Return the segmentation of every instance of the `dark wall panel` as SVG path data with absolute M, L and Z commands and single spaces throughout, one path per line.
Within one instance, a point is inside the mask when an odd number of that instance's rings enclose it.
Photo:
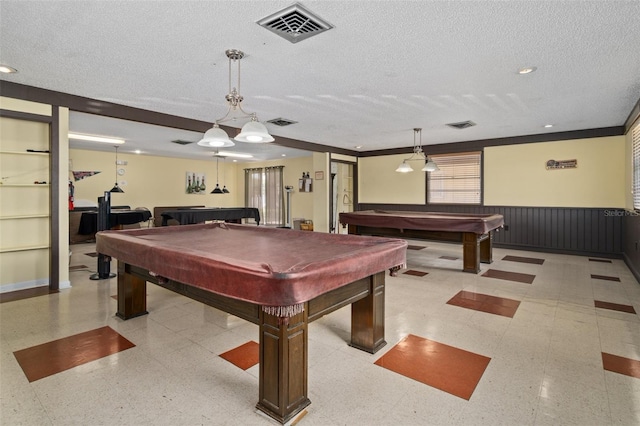
M 623 248 L 624 252 L 623 253 L 625 261 L 636 278 L 640 283 L 640 215 L 629 213 L 623 217 L 622 221 L 623 229 L 622 227 Z
M 542 207 L 489 206 L 429 205 L 409 205 L 360 203 L 357 210 L 384 209 L 389 210 L 426 211 L 487 214 L 492 213 L 502 214 L 505 219 L 505 229 L 496 233 L 494 237 L 495 245 L 499 247 L 510 247 L 528 250 L 618 258 L 623 257 L 623 219 L 630 221 L 629 217 L 610 214 L 611 211 L 625 212 L 619 209 Z M 636 240 L 640 240 L 640 218 L 633 217 L 636 235 Z M 624 252 L 630 250 L 628 243 Z

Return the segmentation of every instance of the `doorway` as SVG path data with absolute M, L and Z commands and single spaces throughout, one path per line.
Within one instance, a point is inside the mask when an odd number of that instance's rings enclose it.
M 348 229 L 342 228 L 339 222 L 339 214 L 342 212 L 352 212 L 354 208 L 354 164 L 345 162 L 331 161 L 330 166 L 331 174 L 331 181 L 330 210 L 331 214 L 330 221 L 330 233 L 348 234 Z

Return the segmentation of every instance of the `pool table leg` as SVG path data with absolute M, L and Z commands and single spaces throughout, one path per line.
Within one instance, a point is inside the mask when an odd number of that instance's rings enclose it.
M 268 314 L 261 310 L 259 319 L 260 335 L 259 378 L 259 399 L 256 408 L 283 424 L 288 422 L 310 404 L 307 394 L 308 326 L 308 303 L 305 303 L 304 311 L 289 318 L 281 318 Z
M 471 232 L 463 232 L 463 271 L 477 274 L 480 270 L 480 244 L 481 246 L 480 236 Z
M 481 241 L 480 246 L 480 262 L 488 264 L 492 263 L 492 248 L 493 232 L 488 232 L 490 233 L 486 234 L 486 238 Z
M 370 353 L 375 353 L 386 344 L 384 336 L 385 302 L 385 270 L 369 277 L 370 281 L 369 286 L 369 294 L 364 298 L 352 303 L 351 307 L 352 311 L 351 320 L 351 339 L 350 346 L 357 348 Z
M 146 305 L 146 280 L 130 274 L 130 265 L 118 260 L 117 293 L 118 310 L 115 315 L 125 320 L 147 314 Z

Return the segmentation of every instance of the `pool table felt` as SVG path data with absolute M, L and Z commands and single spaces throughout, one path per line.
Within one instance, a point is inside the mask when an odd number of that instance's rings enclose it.
M 266 306 L 289 306 L 308 301 L 331 290 L 393 267 L 406 264 L 407 241 L 399 239 L 342 235 L 220 223 L 211 224 L 100 232 L 96 236 L 96 251 L 100 253 L 148 270 L 160 276 L 234 298 Z

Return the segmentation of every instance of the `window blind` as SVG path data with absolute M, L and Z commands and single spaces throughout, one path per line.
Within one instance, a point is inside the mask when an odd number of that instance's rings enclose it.
M 431 172 L 428 174 L 427 197 L 428 204 L 480 204 L 481 200 L 481 152 L 467 152 L 469 153 L 447 154 L 430 156 L 437 164 L 440 170 L 436 172 Z
M 632 153 L 633 163 L 632 178 L 633 206 L 635 210 L 640 210 L 640 122 L 638 122 L 632 131 Z

